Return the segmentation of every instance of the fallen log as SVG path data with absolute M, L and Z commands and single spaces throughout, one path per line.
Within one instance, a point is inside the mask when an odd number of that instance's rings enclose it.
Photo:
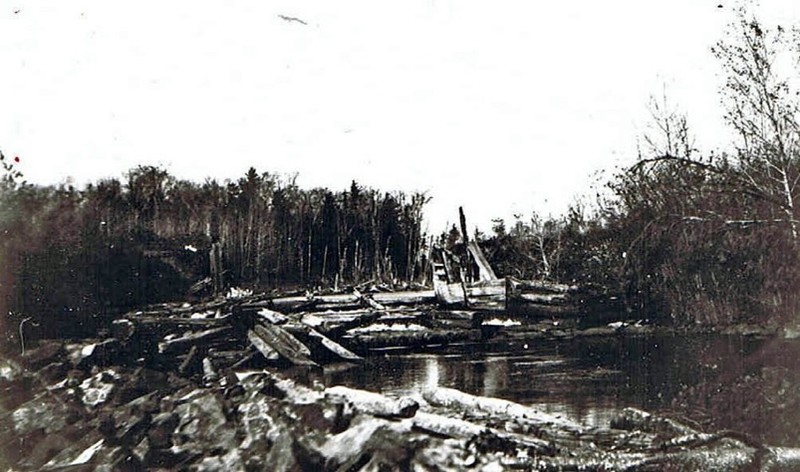
M 123 318 L 133 323 L 136 331 L 144 331 L 149 335 L 161 336 L 178 330 L 207 329 L 217 327 L 228 326 L 230 323 L 230 315 L 226 315 L 218 318 L 196 318 L 180 317 L 158 316 L 132 316 Z
M 353 345 L 363 349 L 370 349 L 392 347 L 420 347 L 461 342 L 476 342 L 481 340 L 481 333 L 480 329 L 458 330 L 443 330 L 422 329 L 418 330 L 389 330 L 355 333 L 347 335 L 342 339 L 348 339 Z
M 231 326 L 223 326 L 221 327 L 213 328 L 198 332 L 194 332 L 190 334 L 177 338 L 166 340 L 159 343 L 159 352 L 163 354 L 169 354 L 183 351 L 200 342 L 207 342 L 220 336 L 230 330 Z
M 564 419 L 506 400 L 495 398 L 476 396 L 458 390 L 442 387 L 435 387 L 424 390 L 422 397 L 432 405 L 453 409 L 463 412 L 481 412 L 497 418 L 508 417 L 554 428 L 576 434 L 581 434 L 584 429 L 580 424 Z
M 363 294 L 357 289 L 353 290 L 355 296 L 358 298 L 361 303 L 374 310 L 382 311 L 386 309 L 385 306 L 377 302 L 370 297 Z
M 200 354 L 196 345 L 191 347 L 191 348 L 185 359 L 181 363 L 178 369 L 178 373 L 182 376 L 186 376 L 191 374 L 196 371 L 201 364 Z
M 247 336 L 252 345 L 266 360 L 273 361 L 278 360 L 280 356 L 277 350 L 275 349 L 257 333 L 252 330 L 248 330 Z
M 379 417 L 390 418 L 408 418 L 413 417 L 419 408 L 419 403 L 408 397 L 403 397 L 399 399 L 392 399 L 381 394 L 342 386 L 336 386 L 325 389 L 324 394 L 327 399 L 342 400 L 349 401 L 357 411 Z
M 263 301 L 259 301 L 245 302 L 239 305 L 239 308 L 244 311 L 251 311 L 256 312 L 262 309 L 274 310 L 283 313 L 293 313 L 308 310 L 312 310 L 319 304 L 319 300 L 313 297 L 307 296 L 293 296 L 289 297 L 274 298 Z
M 527 435 L 515 434 L 476 424 L 465 420 L 424 412 L 419 412 L 410 420 L 414 428 L 426 432 L 457 439 L 482 442 L 485 447 L 493 449 L 499 446 L 505 449 L 509 447 L 519 450 L 526 450 L 538 454 L 550 456 L 556 454 L 556 448 L 551 442 Z
M 362 357 L 356 354 L 307 325 L 300 323 L 288 324 L 283 326 L 288 332 L 305 343 L 311 352 L 313 358 L 319 361 L 332 362 L 340 361 L 359 362 L 363 361 Z
M 437 301 L 433 290 L 425 290 L 423 291 L 389 292 L 380 292 L 372 295 L 373 300 L 385 306 L 406 305 L 410 306 L 424 304 L 433 304 Z
M 640 430 L 652 433 L 673 436 L 688 436 L 699 435 L 698 431 L 669 418 L 660 417 L 636 408 L 628 407 L 610 421 L 611 428 L 626 430 Z
M 300 318 L 301 322 L 308 325 L 329 336 L 337 337 L 342 335 L 348 330 L 368 325 L 376 321 L 381 315 L 380 313 L 369 311 L 358 310 L 349 312 L 311 313 L 303 314 Z
M 258 324 L 252 329 L 258 336 L 281 356 L 293 364 L 298 365 L 317 366 L 316 362 L 310 359 L 311 353 L 309 349 L 291 334 L 282 328 L 271 324 Z
M 268 322 L 272 324 L 282 324 L 288 321 L 289 318 L 283 314 L 266 308 L 262 308 L 256 313 L 257 317 Z
M 273 309 L 281 312 L 318 311 L 326 309 L 352 309 L 361 306 L 362 300 L 366 298 L 383 307 L 401 305 L 435 304 L 435 295 L 433 290 L 397 292 L 380 292 L 364 296 L 359 289 L 355 289 L 353 294 L 314 295 L 271 298 L 272 300 L 248 302 L 241 304 L 241 309 L 250 310 L 264 308 Z
M 252 362 L 258 357 L 263 355 L 259 350 L 254 351 L 250 350 L 247 354 L 238 361 L 232 365 L 231 365 L 230 369 L 234 370 L 243 368 L 248 365 Z

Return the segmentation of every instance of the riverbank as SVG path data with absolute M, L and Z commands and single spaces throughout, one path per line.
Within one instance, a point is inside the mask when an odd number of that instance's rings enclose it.
M 673 420 L 634 409 L 621 410 L 610 423 L 592 428 L 514 402 L 472 395 L 450 388 L 432 387 L 417 396 L 392 397 L 364 390 L 325 385 L 316 380 L 312 369 L 204 369 L 203 376 L 183 376 L 176 372 L 110 363 L 106 355 L 97 355 L 97 344 L 66 346 L 48 342 L 17 360 L 4 360 L 0 369 L 3 412 L 0 420 L 3 466 L 12 470 L 139 470 L 144 469 L 221 470 L 521 470 L 794 470 L 800 466 L 800 450 L 765 446 L 744 434 L 728 431 L 704 432 Z
M 0 372 L 4 467 L 19 470 L 177 468 L 200 470 L 377 470 L 382 467 L 423 470 L 502 470 L 512 468 L 543 470 L 583 467 L 611 470 L 660 470 L 666 467 L 729 470 L 791 470 L 797 451 L 765 446 L 756 438 L 720 429 L 701 429 L 636 410 L 619 408 L 608 420 L 590 426 L 525 405 L 443 387 L 437 381 L 411 395 L 381 394 L 326 381 L 336 372 L 386 351 L 441 351 L 444 346 L 523 346 L 525 342 L 605 339 L 611 337 L 649 337 L 668 329 L 632 320 L 588 328 L 553 320 L 524 323 L 514 316 L 466 310 L 441 310 L 407 294 L 376 297 L 356 292 L 333 300 L 298 297 L 289 300 L 246 294 L 199 304 L 166 304 L 127 314 L 114 322 L 100 339 L 30 341 L 24 353 L 4 360 Z

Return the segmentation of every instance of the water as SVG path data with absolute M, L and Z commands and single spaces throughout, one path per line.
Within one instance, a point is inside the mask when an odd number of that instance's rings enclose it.
M 746 358 L 764 343 L 760 340 L 738 336 L 658 336 L 625 338 L 608 336 L 601 338 L 581 338 L 563 341 L 535 341 L 488 345 L 465 345 L 429 350 L 423 353 L 390 351 L 377 352 L 369 356 L 364 364 L 348 370 L 326 373 L 326 385 L 339 384 L 396 395 L 415 394 L 430 386 L 452 387 L 477 395 L 497 397 L 514 401 L 588 425 L 605 426 L 619 409 L 630 406 L 657 412 L 666 412 L 672 400 L 682 388 L 717 377 L 721 372 L 742 371 Z

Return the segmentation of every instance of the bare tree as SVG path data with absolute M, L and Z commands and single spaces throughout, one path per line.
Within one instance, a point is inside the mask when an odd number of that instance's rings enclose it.
M 665 86 L 660 97 L 651 95 L 648 105 L 651 119 L 645 132 L 642 137 L 648 154 L 655 156 L 672 156 L 689 159 L 694 152 L 694 139 L 691 134 L 686 113 L 679 109 L 671 103 Z
M 740 141 L 737 147 L 737 170 L 742 184 L 749 186 L 779 207 L 788 222 L 793 240 L 798 239 L 798 228 L 795 219 L 795 203 L 798 178 L 798 157 L 800 153 L 800 132 L 798 128 L 797 117 L 800 106 L 797 87 L 790 80 L 800 49 L 790 34 L 780 26 L 771 31 L 742 9 L 724 39 L 713 48 L 714 55 L 721 61 L 726 80 L 722 93 L 727 121 L 739 135 Z

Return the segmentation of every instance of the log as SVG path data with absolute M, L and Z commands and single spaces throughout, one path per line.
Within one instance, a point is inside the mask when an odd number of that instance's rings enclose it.
M 218 337 L 232 328 L 229 326 L 224 326 L 203 330 L 205 331 L 196 332 L 177 338 L 159 342 L 159 352 L 163 354 L 168 354 L 183 351 L 200 342 L 207 342 Z
M 203 380 L 205 384 L 210 384 L 216 382 L 220 377 L 213 364 L 209 356 L 202 359 Z
M 288 332 L 302 340 L 312 352 L 313 357 L 319 360 L 333 361 L 342 360 L 352 362 L 359 362 L 364 361 L 362 357 L 356 354 L 309 326 L 301 323 L 289 324 L 283 326 Z
M 304 314 L 300 317 L 301 322 L 314 328 L 324 334 L 335 337 L 339 336 L 351 329 L 368 325 L 376 321 L 382 314 L 370 311 L 357 310 L 359 311 L 347 312 L 311 314 Z
M 310 359 L 311 354 L 308 348 L 285 330 L 280 327 L 269 324 L 258 324 L 252 329 L 256 334 L 271 347 L 287 360 L 296 365 L 317 366 L 315 362 Z
M 232 307 L 233 312 L 230 324 L 236 328 L 236 333 L 242 336 L 256 324 L 273 324 L 278 325 L 283 324 L 291 318 L 284 314 L 262 306 L 259 304 L 245 304 Z
M 482 441 L 486 443 L 498 443 L 513 447 L 518 450 L 528 450 L 543 455 L 555 455 L 556 447 L 551 442 L 530 436 L 506 432 L 480 425 L 460 419 L 424 412 L 418 412 L 411 420 L 414 428 L 426 432 L 457 439 Z
M 481 333 L 480 329 L 456 330 L 440 330 L 424 329 L 426 330 L 386 331 L 378 331 L 348 335 L 345 339 L 350 339 L 354 345 L 363 348 L 405 347 L 420 347 L 458 342 L 476 342 L 481 340 Z
M 186 376 L 194 372 L 200 364 L 200 358 L 197 346 L 193 345 L 190 350 L 186 357 L 180 365 L 178 371 L 181 376 Z
M 247 335 L 248 339 L 251 343 L 254 348 L 267 360 L 272 361 L 278 360 L 280 356 L 279 357 L 278 351 L 273 348 L 269 343 L 261 338 L 257 333 L 252 330 L 248 330 Z
M 144 332 L 146 336 L 162 337 L 167 334 L 178 330 L 205 329 L 210 329 L 216 327 L 230 326 L 230 314 L 219 318 L 210 318 L 206 319 L 198 318 L 176 317 L 163 316 L 133 316 L 124 318 L 133 323 L 137 333 Z
M 249 301 L 241 304 L 240 308 L 244 311 L 257 311 L 264 308 L 284 313 L 295 313 L 303 311 L 342 310 L 356 309 L 362 306 L 362 293 L 356 289 L 357 294 L 342 294 L 307 296 L 299 296 L 279 297 L 264 301 Z M 419 291 L 393 292 L 379 292 L 366 296 L 385 309 L 385 306 L 429 304 L 435 303 L 435 293 L 431 290 L 423 290 Z
M 652 433 L 668 435 L 669 436 L 690 436 L 699 434 L 698 431 L 669 418 L 660 417 L 636 408 L 629 407 L 622 410 L 622 412 L 611 420 L 611 428 L 627 430 L 640 430 Z
M 581 434 L 584 428 L 580 424 L 564 419 L 509 401 L 495 398 L 476 396 L 458 390 L 442 387 L 435 387 L 424 390 L 423 398 L 431 404 L 464 412 L 480 412 L 495 417 L 507 417 L 533 423 L 538 425 L 551 427 L 577 434 Z
M 286 313 L 290 313 L 309 310 L 313 310 L 319 304 L 319 300 L 307 297 L 290 297 L 292 298 L 282 299 L 278 298 L 270 301 L 269 308 Z
M 256 359 L 257 356 L 263 356 L 263 353 L 257 350 L 256 352 L 252 352 L 252 351 L 247 354 L 237 362 L 230 367 L 232 370 L 240 369 Z
M 377 393 L 340 386 L 336 386 L 325 389 L 324 394 L 327 399 L 342 400 L 349 401 L 357 411 L 379 417 L 388 418 L 409 418 L 414 416 L 419 408 L 419 403 L 408 397 L 402 397 L 398 399 L 393 399 Z
M 391 292 L 380 292 L 372 295 L 373 300 L 385 306 L 406 305 L 433 304 L 436 302 L 435 298 L 435 294 L 433 290 L 425 290 L 421 291 Z
M 359 299 L 359 301 L 368 307 L 374 310 L 381 311 L 385 310 L 386 307 L 372 299 L 372 298 L 361 293 L 357 288 L 353 290 L 355 296 Z

